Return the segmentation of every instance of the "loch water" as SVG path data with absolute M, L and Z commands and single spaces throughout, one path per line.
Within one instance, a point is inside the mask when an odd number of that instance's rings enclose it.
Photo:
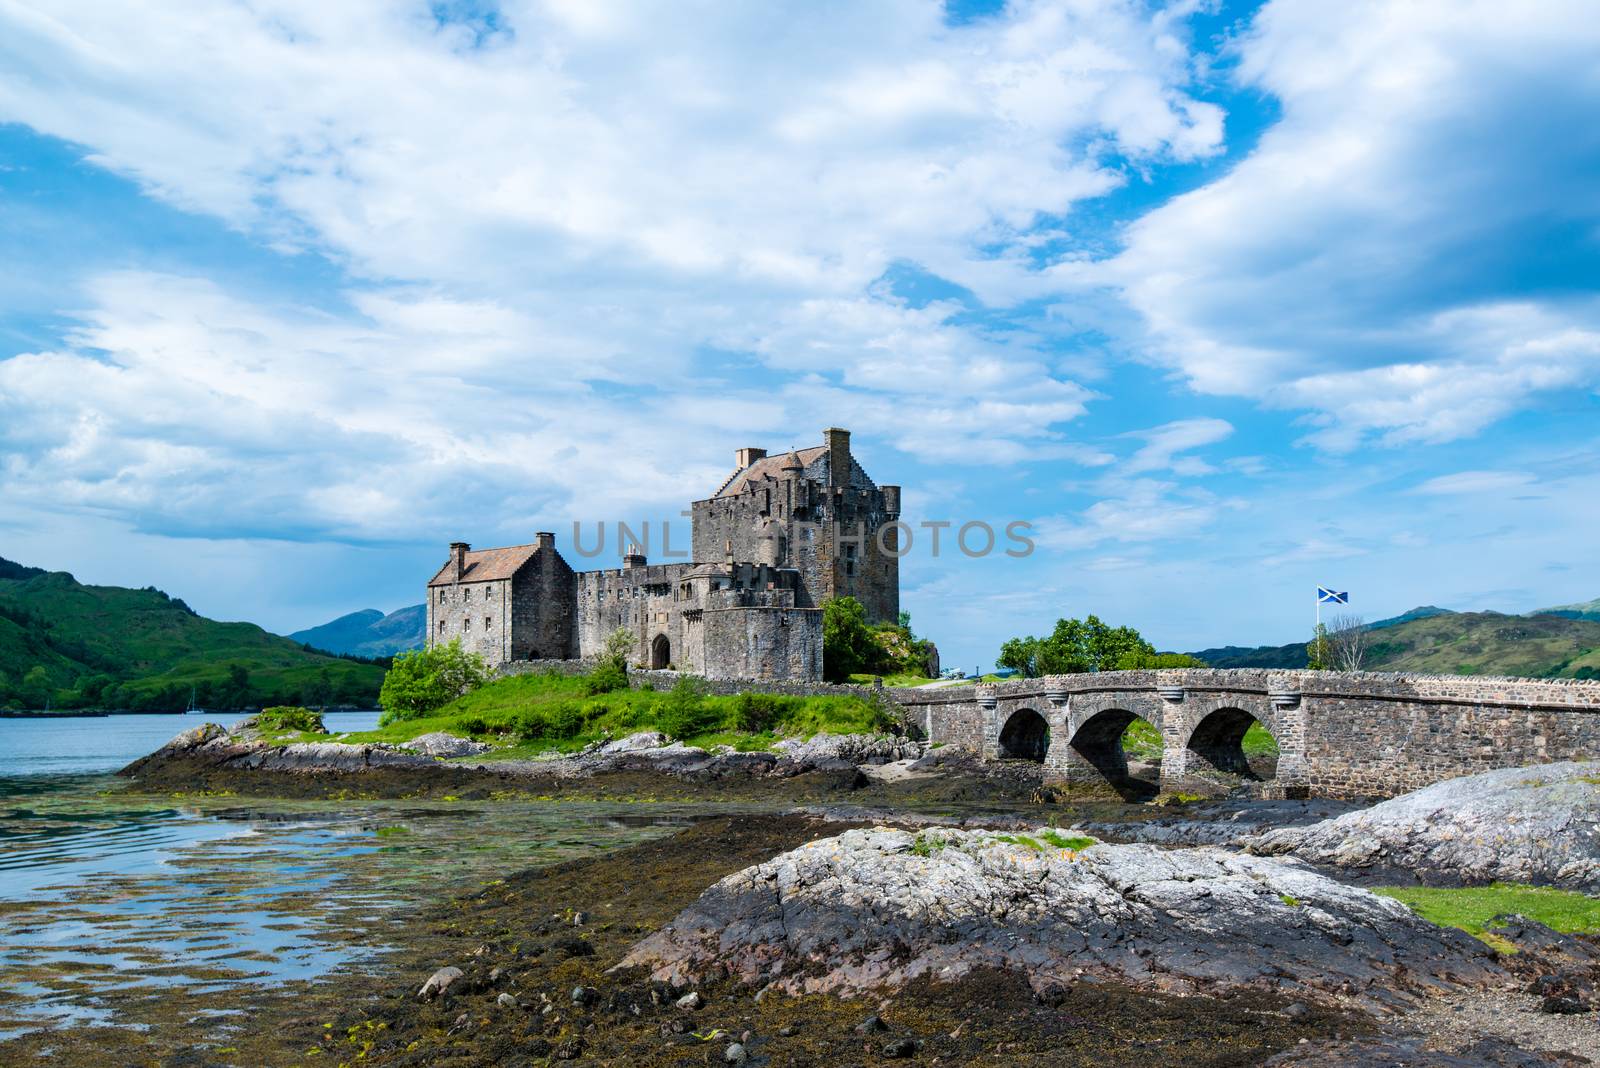
M 193 1016 L 212 1012 L 218 1032 L 244 1025 L 250 992 L 381 967 L 383 955 L 402 935 L 408 909 L 522 868 L 608 850 L 670 832 L 704 813 L 704 806 L 555 803 L 516 799 L 489 801 L 318 801 L 143 793 L 114 772 L 208 717 L 192 715 L 0 719 L 0 1015 L 0 1063 L 10 1039 L 42 1029 L 105 1027 L 145 1032 L 170 1025 L 176 1000 Z M 325 719 L 331 733 L 371 728 L 377 713 L 330 713 Z

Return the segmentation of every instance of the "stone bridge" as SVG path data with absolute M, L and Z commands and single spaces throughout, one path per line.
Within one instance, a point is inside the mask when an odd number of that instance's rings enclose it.
M 992 685 L 892 690 L 908 719 L 925 731 L 930 741 L 969 748 L 986 758 L 1041 762 L 1045 781 L 1091 792 L 1112 788 L 1128 798 L 1161 791 L 1211 793 L 1249 780 L 1264 797 L 1367 797 L 1396 795 L 1443 779 L 1495 768 L 1600 757 L 1600 681 L 1553 680 L 1306 671 L 1178 669 L 1055 676 Z M 1159 780 L 1130 776 L 1121 736 L 1136 718 L 1149 724 L 1162 740 Z M 1279 750 L 1276 762 L 1247 759 L 1243 744 L 1248 729 L 1257 722 L 1274 737 Z

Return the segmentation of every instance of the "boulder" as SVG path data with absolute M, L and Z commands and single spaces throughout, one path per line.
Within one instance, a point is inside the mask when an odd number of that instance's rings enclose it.
M 659 731 L 641 731 L 616 740 L 605 743 L 598 751 L 603 755 L 609 755 L 655 749 L 670 745 L 674 741 L 669 736 Z
M 1240 840 L 1249 852 L 1265 856 L 1290 854 L 1315 863 L 1383 873 L 1402 871 L 1429 881 L 1487 883 L 1499 880 L 1550 885 L 1590 893 L 1600 892 L 1600 760 L 1498 770 L 1447 780 L 1359 811 L 1306 827 L 1278 829 Z
M 446 966 L 440 968 L 433 973 L 419 991 L 419 997 L 426 999 L 432 998 L 444 993 L 454 984 L 464 976 L 462 969 L 454 966 Z
M 418 736 L 405 743 L 404 748 L 433 758 L 449 758 L 480 755 L 490 750 L 489 745 L 440 731 Z
M 926 744 L 890 735 L 835 735 L 820 733 L 805 741 L 783 740 L 773 746 L 785 761 L 806 765 L 828 766 L 832 762 L 845 761 L 855 765 L 889 763 L 902 760 L 916 760 L 924 754 Z
M 1080 981 L 1114 981 L 1146 989 L 1183 993 L 1251 987 L 1324 1003 L 1350 997 L 1374 1006 L 1398 1006 L 1431 989 L 1478 988 L 1508 982 L 1508 974 L 1479 940 L 1423 921 L 1399 902 L 1336 882 L 1300 863 L 1243 855 L 1211 847 L 1165 851 L 1146 845 L 1092 845 L 1078 852 L 1049 845 L 1049 830 L 1023 836 L 949 829 L 907 831 L 878 828 L 847 830 L 720 880 L 668 925 L 632 948 L 622 965 L 647 967 L 658 980 L 685 984 L 727 971 L 742 981 L 795 993 L 856 992 L 898 985 L 919 977 L 955 978 L 980 967 L 1013 968 L 1026 975 L 1036 991 L 1059 990 Z

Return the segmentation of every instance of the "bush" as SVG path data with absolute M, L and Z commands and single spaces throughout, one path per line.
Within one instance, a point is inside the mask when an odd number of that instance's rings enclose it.
M 513 731 L 524 741 L 563 740 L 575 737 L 582 729 L 585 719 L 583 708 L 577 701 L 563 700 L 526 709 L 518 713 L 513 722 Z
M 672 690 L 657 706 L 656 717 L 660 729 L 675 738 L 686 739 L 712 730 L 720 725 L 722 717 L 717 707 L 707 701 L 701 681 L 691 676 L 681 677 Z
M 327 733 L 321 714 L 303 707 L 285 706 L 277 706 L 263 709 L 255 718 L 257 727 L 264 730 L 312 733 Z
M 425 716 L 489 681 L 489 671 L 481 654 L 464 652 L 457 638 L 448 643 L 398 655 L 385 677 L 378 700 L 384 711 L 379 725 Z
M 583 692 L 587 695 L 598 695 L 628 688 L 628 677 L 624 665 L 607 659 L 601 662 L 583 681 Z
M 765 732 L 774 729 L 795 702 L 776 695 L 749 693 L 741 693 L 735 698 L 734 713 L 737 729 L 752 734 Z

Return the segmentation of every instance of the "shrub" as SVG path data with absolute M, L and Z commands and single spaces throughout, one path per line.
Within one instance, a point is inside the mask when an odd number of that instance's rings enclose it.
M 257 726 L 262 729 L 276 731 L 287 731 L 313 733 L 327 733 L 321 714 L 303 707 L 285 706 L 277 706 L 263 709 L 255 718 Z
M 581 704 L 572 700 L 564 700 L 524 709 L 514 717 L 512 729 L 524 741 L 559 740 L 569 739 L 577 735 L 583 727 L 585 717 Z
M 740 693 L 735 700 L 734 711 L 737 729 L 749 733 L 761 733 L 772 729 L 779 721 L 784 708 L 784 700 L 774 695 L 750 693 Z
M 583 680 L 583 692 L 587 695 L 598 695 L 628 688 L 628 678 L 625 667 L 621 664 L 610 660 L 604 660 Z
M 488 682 L 489 671 L 481 654 L 464 652 L 457 638 L 448 643 L 398 655 L 385 677 L 378 700 L 384 711 L 380 725 L 424 716 Z
M 709 731 L 720 725 L 721 715 L 717 707 L 706 700 L 702 683 L 692 676 L 684 676 L 678 680 L 673 689 L 657 706 L 656 715 L 660 729 L 677 739 L 686 739 Z

